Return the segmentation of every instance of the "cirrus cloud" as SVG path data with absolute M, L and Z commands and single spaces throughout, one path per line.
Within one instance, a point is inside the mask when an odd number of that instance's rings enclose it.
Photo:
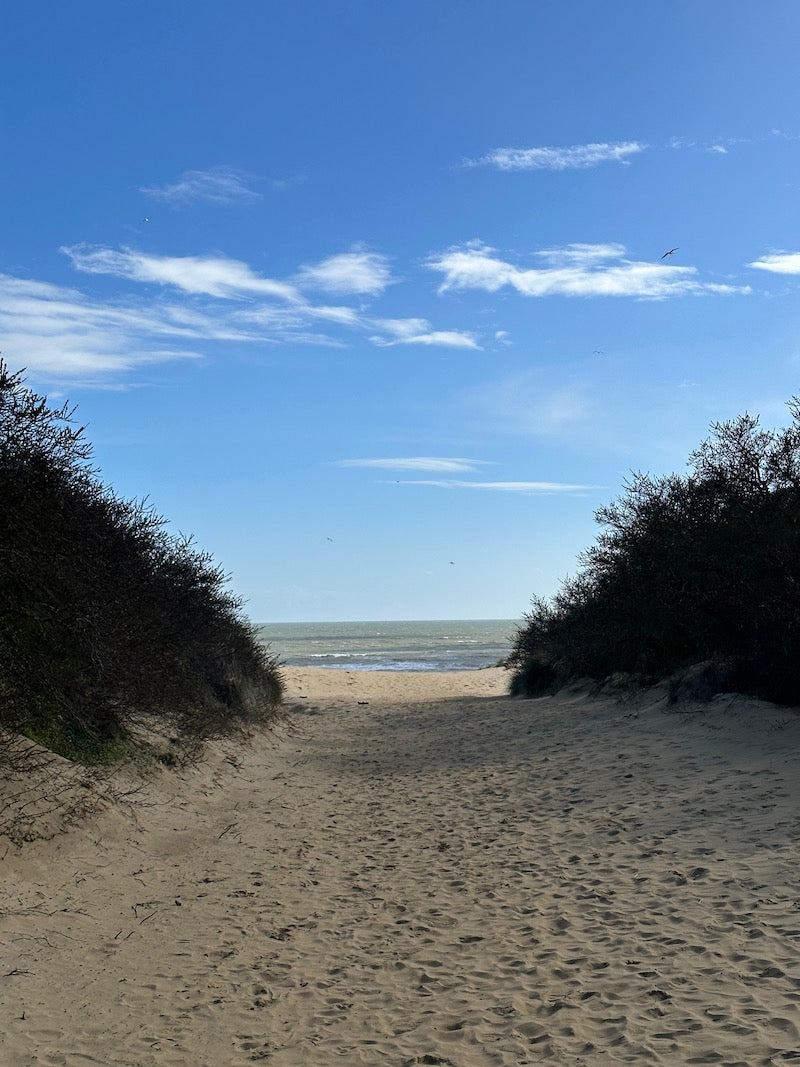
M 442 457 L 402 457 L 398 458 L 373 458 L 341 460 L 336 463 L 339 467 L 383 469 L 401 471 L 451 472 L 467 472 L 476 471 L 479 466 L 486 465 L 486 461 L 462 458 Z
M 628 157 L 643 151 L 648 146 L 636 141 L 611 143 L 607 142 L 560 147 L 552 146 L 525 148 L 498 148 L 475 160 L 468 160 L 466 166 L 492 166 L 503 171 L 514 171 L 587 169 L 608 161 L 628 163 Z
M 380 293 L 393 281 L 387 258 L 376 253 L 358 250 L 329 257 L 316 264 L 302 267 L 296 277 L 298 285 L 340 294 L 373 295 Z
M 477 289 L 493 293 L 507 286 L 528 297 L 541 297 L 557 295 L 586 297 L 613 296 L 655 300 L 675 296 L 714 293 L 748 293 L 750 288 L 700 281 L 695 267 L 626 259 L 624 246 L 620 244 L 571 244 L 564 247 L 536 252 L 535 256 L 543 261 L 543 266 L 521 267 L 499 257 L 494 249 L 478 241 L 472 241 L 428 258 L 428 267 L 444 276 L 438 291 Z
M 800 252 L 781 252 L 762 256 L 757 260 L 748 264 L 749 267 L 779 274 L 800 274 Z
M 427 320 L 420 318 L 409 318 L 407 319 L 377 319 L 372 321 L 372 326 L 382 332 L 369 337 L 371 341 L 378 346 L 383 347 L 412 344 L 431 345 L 454 348 L 480 349 L 472 332 L 456 330 L 432 330 Z
M 86 275 L 105 275 L 127 283 L 113 296 L 0 274 L 0 331 L 3 347 L 16 364 L 25 365 L 33 375 L 59 382 L 74 381 L 103 386 L 124 380 L 125 374 L 144 364 L 206 356 L 215 342 L 267 345 L 321 345 L 342 349 L 369 332 L 375 345 L 414 344 L 477 349 L 475 338 L 465 331 L 433 329 L 425 318 L 375 319 L 363 306 L 363 292 L 381 282 L 382 256 L 350 252 L 321 262 L 328 286 L 362 296 L 357 305 L 314 303 L 292 282 L 263 277 L 244 262 L 219 255 L 164 256 L 128 248 L 76 245 L 62 248 L 76 270 Z M 158 286 L 157 292 L 139 290 L 132 283 Z M 342 279 L 345 273 L 350 277 L 346 287 Z
M 75 269 L 85 273 L 111 275 L 136 281 L 174 287 L 189 293 L 225 298 L 232 298 L 248 295 L 275 297 L 289 301 L 300 300 L 299 294 L 293 286 L 257 275 L 243 262 L 221 256 L 164 256 L 154 255 L 127 248 L 118 250 L 81 244 L 60 249 L 71 259 Z
M 471 489 L 496 492 L 510 492 L 530 495 L 535 494 L 549 494 L 579 492 L 594 489 L 599 487 L 590 485 L 541 481 L 506 481 L 484 482 L 451 479 L 431 480 L 423 480 L 405 481 L 403 484 L 427 486 L 448 489 Z
M 0 331 L 5 351 L 32 374 L 58 380 L 77 380 L 99 383 L 141 365 L 196 357 L 199 353 L 190 345 L 200 337 L 208 338 L 212 323 L 207 321 L 190 323 L 181 315 L 181 310 L 165 306 L 157 309 L 131 306 L 120 302 L 99 302 L 76 290 L 41 282 L 0 274 Z
M 227 205 L 252 201 L 260 198 L 260 194 L 249 188 L 247 184 L 247 176 L 229 166 L 218 166 L 205 170 L 191 170 L 184 172 L 178 180 L 170 184 L 160 186 L 156 185 L 140 187 L 140 191 L 153 198 L 174 205 L 181 205 L 196 202 L 203 202 Z

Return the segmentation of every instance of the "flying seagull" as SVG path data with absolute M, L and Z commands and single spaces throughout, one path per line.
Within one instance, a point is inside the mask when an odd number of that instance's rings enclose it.
M 661 258 L 662 259 L 666 258 L 666 257 L 674 254 L 680 248 L 676 247 L 675 247 L 664 253 Z

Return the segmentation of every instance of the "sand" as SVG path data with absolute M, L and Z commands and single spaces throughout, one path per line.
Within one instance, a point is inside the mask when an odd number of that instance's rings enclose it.
M 531 701 L 509 700 L 502 669 L 434 675 L 286 669 L 288 720 L 244 745 L 216 745 L 195 769 L 159 773 L 136 794 L 91 812 L 47 840 L 0 845 L 3 880 L 0 896 L 0 1064 L 86 1065 L 324 1065 L 715 1064 L 787 1064 L 800 1059 L 800 714 L 731 697 L 719 698 L 702 710 L 668 708 L 657 691 L 634 704 L 573 692 Z

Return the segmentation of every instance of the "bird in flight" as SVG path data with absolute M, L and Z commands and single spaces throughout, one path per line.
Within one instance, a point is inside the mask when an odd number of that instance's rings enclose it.
M 661 259 L 663 259 L 669 256 L 674 254 L 678 249 L 679 251 L 679 247 L 676 247 L 669 250 L 662 255 Z

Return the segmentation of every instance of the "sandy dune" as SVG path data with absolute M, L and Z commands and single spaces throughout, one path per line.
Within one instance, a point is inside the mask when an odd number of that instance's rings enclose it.
M 800 1063 L 800 715 L 724 697 L 698 715 L 666 708 L 654 695 L 637 706 L 572 694 L 532 701 L 508 700 L 503 670 L 419 675 L 287 669 L 289 720 L 248 747 L 219 746 L 196 770 L 160 774 L 128 803 L 117 803 L 48 841 L 0 846 L 4 876 L 0 901 L 0 1064 L 86 1065 L 339 1065 L 701 1064 L 754 1065 Z

